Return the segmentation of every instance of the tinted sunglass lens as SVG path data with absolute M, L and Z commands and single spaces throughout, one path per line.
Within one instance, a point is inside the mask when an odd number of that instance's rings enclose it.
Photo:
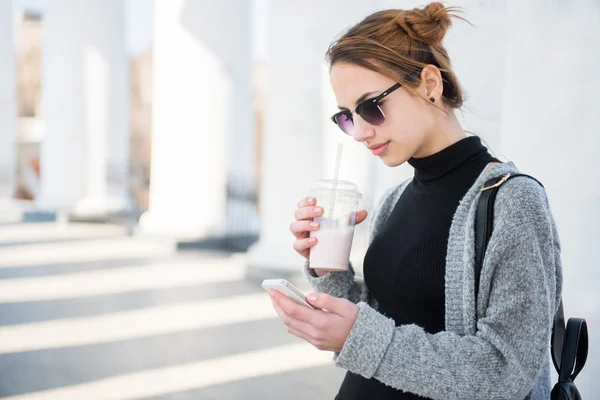
M 382 112 L 377 103 L 373 102 L 369 102 L 362 105 L 358 111 L 359 115 L 368 123 L 374 125 L 379 125 L 384 122 L 385 118 Z
M 352 135 L 353 127 L 353 121 L 349 114 L 343 113 L 344 114 L 339 114 L 336 118 L 336 122 L 340 129 L 345 133 L 349 135 Z

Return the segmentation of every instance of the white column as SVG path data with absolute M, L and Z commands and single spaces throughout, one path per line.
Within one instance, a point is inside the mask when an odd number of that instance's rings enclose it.
M 11 1 L 0 2 L 0 211 L 8 206 L 8 202 L 14 196 L 15 174 L 16 132 L 16 96 L 15 73 L 15 52 L 13 38 L 13 14 Z
M 41 171 L 40 194 L 37 200 L 37 205 L 40 209 L 64 212 L 70 212 L 83 195 L 85 186 L 85 113 L 83 67 L 83 45 L 81 33 L 84 24 L 80 18 L 84 6 L 81 2 L 65 0 L 54 0 L 47 5 L 43 19 L 42 96 L 42 108 L 41 113 L 45 126 L 45 133 L 40 149 L 40 167 Z
M 198 2 L 179 0 L 156 0 L 155 4 L 152 157 L 149 211 L 141 217 L 140 226 L 142 232 L 171 235 L 180 238 L 200 238 L 211 234 L 218 230 L 224 219 L 225 188 L 228 160 L 230 123 L 236 116 L 231 107 L 232 96 L 236 96 L 234 84 L 224 58 L 224 52 L 232 57 L 234 53 L 222 47 L 224 43 L 230 43 L 235 18 L 219 18 L 221 3 Z M 228 8 L 228 12 L 235 14 L 237 10 Z
M 222 119 L 214 122 L 219 124 L 225 143 L 222 150 L 226 164 L 225 171 L 226 186 L 231 189 L 226 199 L 226 208 L 222 219 L 215 228 L 213 235 L 234 237 L 257 233 L 259 224 L 255 202 L 242 198 L 256 192 L 256 134 L 254 118 L 253 67 L 251 53 L 251 2 L 244 0 L 223 0 L 217 3 L 192 1 L 187 2 L 184 9 L 183 23 L 186 29 L 202 40 L 219 59 L 224 79 L 230 91 L 223 109 L 219 110 Z M 208 135 L 208 140 L 212 141 L 212 135 Z M 215 117 L 212 110 L 210 119 Z
M 545 186 L 561 239 L 564 280 L 563 297 L 566 315 L 584 317 L 589 321 L 591 332 L 600 320 L 598 260 L 596 250 L 600 237 L 600 169 L 597 164 L 600 137 L 597 130 L 600 125 L 600 101 L 597 94 L 600 90 L 600 83 L 593 66 L 600 64 L 600 5 L 597 1 L 587 0 L 571 3 L 566 7 L 559 3 L 548 2 L 542 9 L 530 2 L 514 0 L 509 2 L 508 38 L 502 135 L 502 152 L 524 172 L 537 177 Z M 583 398 L 600 392 L 600 382 L 592 376 L 598 376 L 600 337 L 592 334 L 590 338 L 590 354 L 587 359 L 591 361 L 576 380 Z
M 132 206 L 128 182 L 130 133 L 129 128 L 129 76 L 128 57 L 125 39 L 125 19 L 124 6 L 122 0 L 95 0 L 86 2 L 85 18 L 86 24 L 85 38 L 86 42 L 83 55 L 84 81 L 84 90 L 86 94 L 86 119 L 85 124 L 87 157 L 85 168 L 86 172 L 84 198 L 76 205 L 75 212 L 84 215 L 103 214 L 127 209 Z
M 38 202 L 38 208 L 87 215 L 118 211 L 130 206 L 127 181 L 129 152 L 128 107 L 128 64 L 124 38 L 124 6 L 120 0 L 94 0 L 83 3 L 76 0 L 51 0 L 47 5 L 43 20 L 44 32 L 42 114 L 45 123 L 46 133 L 41 148 L 41 193 Z
M 293 237 L 289 231 L 298 200 L 307 195 L 312 182 L 321 177 L 322 137 L 322 108 L 321 104 L 323 55 L 325 50 L 321 44 L 318 14 L 323 2 L 313 0 L 298 2 L 272 1 L 271 6 L 270 22 L 271 30 L 270 35 L 269 84 L 267 92 L 266 117 L 263 144 L 261 199 L 261 239 L 249 251 L 248 274 L 258 276 L 276 275 L 282 272 L 299 272 L 303 259 L 292 249 Z
M 222 42 L 223 61 L 226 65 L 232 84 L 232 95 L 228 110 L 230 123 L 227 134 L 230 139 L 226 152 L 229 157 L 228 168 L 228 184 L 234 191 L 233 198 L 228 199 L 227 221 L 225 225 L 223 234 L 230 236 L 236 236 L 256 233 L 259 229 L 259 223 L 255 203 L 251 200 L 240 199 L 240 195 L 256 193 L 257 174 L 256 161 L 257 142 L 254 113 L 253 73 L 254 69 L 251 52 L 251 1 L 245 0 L 229 0 L 219 2 L 219 19 L 228 25 L 225 36 L 222 31 L 217 32 Z

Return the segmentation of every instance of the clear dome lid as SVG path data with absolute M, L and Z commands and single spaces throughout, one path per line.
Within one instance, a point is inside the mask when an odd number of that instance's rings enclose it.
M 348 181 L 338 180 L 336 187 L 334 179 L 322 179 L 324 180 L 319 180 L 313 183 L 310 191 L 333 191 L 334 187 L 336 192 L 341 193 L 347 195 L 352 195 L 356 196 L 360 199 L 362 196 L 357 186 L 353 183 Z

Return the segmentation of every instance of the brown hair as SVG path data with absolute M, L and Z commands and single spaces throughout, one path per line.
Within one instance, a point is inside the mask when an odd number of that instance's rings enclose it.
M 380 11 L 372 14 L 348 30 L 331 45 L 325 55 L 330 66 L 337 62 L 348 62 L 383 74 L 406 86 L 410 89 L 419 86 L 421 79 L 420 72 L 425 65 L 434 65 L 440 70 L 443 81 L 442 99 L 449 107 L 457 109 L 463 105 L 463 91 L 451 67 L 451 63 L 447 52 L 441 43 L 448 29 L 452 23 L 451 18 L 457 18 L 469 22 L 455 14 L 461 10 L 455 7 L 446 7 L 438 2 L 433 2 L 422 8 L 416 8 L 409 10 L 401 10 L 395 9 Z

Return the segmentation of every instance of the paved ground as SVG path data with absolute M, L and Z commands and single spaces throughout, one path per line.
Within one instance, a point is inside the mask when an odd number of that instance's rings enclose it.
M 147 239 L 127 237 L 119 227 L 96 225 L 21 224 L 0 226 L 0 397 L 17 400 L 74 399 L 333 399 L 345 372 L 331 365 L 331 353 L 320 352 L 289 334 L 278 320 L 269 300 L 259 283 L 243 280 L 243 259 L 217 254 L 192 252 L 175 254 L 169 244 Z

